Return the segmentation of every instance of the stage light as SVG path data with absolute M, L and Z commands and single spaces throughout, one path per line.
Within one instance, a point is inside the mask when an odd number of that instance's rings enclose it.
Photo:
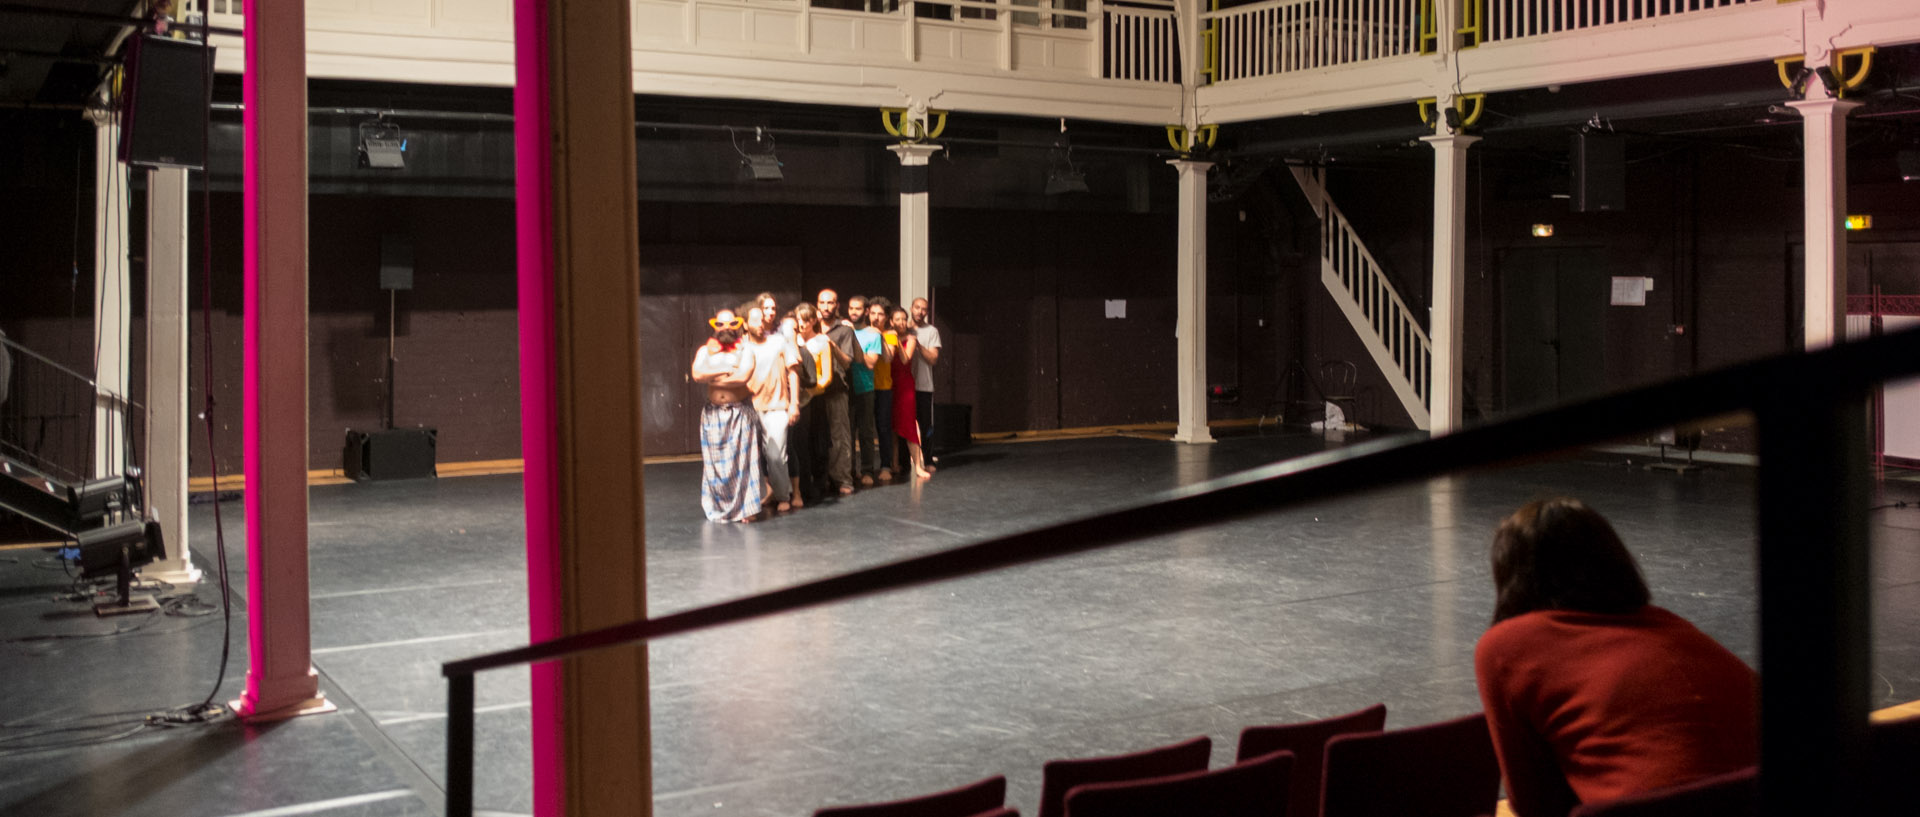
M 1544 223 L 1532 224 L 1531 231 L 1531 236 L 1538 238 L 1545 238 L 1554 236 L 1554 225 Z
M 763 181 L 780 180 L 784 178 L 782 164 L 775 155 L 769 153 L 748 155 L 742 160 L 743 176 L 749 180 Z
M 1050 170 L 1045 188 L 1045 195 L 1057 195 L 1074 192 L 1084 193 L 1089 191 L 1083 173 L 1071 170 Z
M 115 601 L 95 604 L 96 615 L 105 616 L 154 611 L 159 606 L 150 595 L 132 594 L 133 570 L 165 557 L 164 537 L 158 522 L 133 520 L 109 524 L 102 527 L 80 532 L 76 537 L 82 579 L 113 575 L 116 579 L 117 597 Z
M 1044 193 L 1049 196 L 1076 192 L 1083 193 L 1090 191 L 1084 179 L 1086 175 L 1076 167 L 1072 161 L 1072 146 L 1067 131 L 1066 120 L 1061 118 L 1059 135 L 1049 152 L 1049 168 Z
M 1872 217 L 1869 215 L 1847 215 L 1845 222 L 1845 229 L 1851 231 L 1855 231 L 1871 229 L 1872 225 Z
M 740 167 L 740 176 L 745 181 L 776 181 L 784 179 L 783 164 L 776 155 L 774 137 L 762 128 L 756 128 L 754 138 L 750 144 L 754 149 L 750 151 L 743 147 L 738 137 L 729 130 L 733 145 L 741 160 Z
M 399 127 L 383 117 L 359 124 L 360 143 L 358 147 L 360 167 L 376 169 L 405 169 L 408 140 L 400 131 Z

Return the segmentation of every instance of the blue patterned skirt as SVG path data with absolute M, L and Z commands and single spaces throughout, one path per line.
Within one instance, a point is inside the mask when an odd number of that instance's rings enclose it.
M 701 448 L 703 463 L 701 502 L 707 518 L 713 521 L 742 521 L 760 513 L 766 491 L 761 464 L 761 451 L 759 441 L 760 421 L 750 402 L 736 402 L 728 404 L 706 404 L 701 413 Z

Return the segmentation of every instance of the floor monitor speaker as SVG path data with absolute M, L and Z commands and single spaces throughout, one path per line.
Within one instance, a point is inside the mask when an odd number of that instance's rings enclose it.
M 357 481 L 427 478 L 437 476 L 436 462 L 437 430 L 429 428 L 415 428 L 372 431 L 348 431 L 343 456 L 343 470 L 346 476 Z

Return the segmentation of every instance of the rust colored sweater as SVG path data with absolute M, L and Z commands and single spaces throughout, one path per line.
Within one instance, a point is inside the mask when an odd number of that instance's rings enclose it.
M 1495 624 L 1479 640 L 1474 657 L 1479 688 L 1512 807 L 1520 817 L 1560 817 L 1581 803 L 1598 802 L 1743 768 L 1757 762 L 1756 677 L 1743 661 L 1685 620 L 1664 609 L 1649 604 L 1634 613 L 1615 615 L 1539 610 Z

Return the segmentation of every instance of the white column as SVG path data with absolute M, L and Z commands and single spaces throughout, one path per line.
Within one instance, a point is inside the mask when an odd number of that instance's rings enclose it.
M 899 144 L 886 147 L 901 161 L 900 192 L 900 284 L 898 304 L 910 305 L 915 298 L 930 297 L 928 236 L 929 228 L 928 162 L 931 156 L 943 147 L 930 144 Z
M 1808 352 L 1832 345 L 1844 337 L 1847 255 L 1847 241 L 1844 226 L 1847 192 L 1846 117 L 1860 102 L 1826 98 L 1788 102 L 1803 115 L 1804 172 L 1804 347 Z
M 1456 431 L 1462 424 L 1464 391 L 1465 212 L 1466 208 L 1465 187 L 1468 150 L 1480 137 L 1457 134 L 1422 137 L 1435 150 L 1432 285 L 1429 332 L 1431 340 L 1430 433 L 1436 436 Z
M 97 386 L 93 440 L 92 477 L 102 477 L 123 473 L 127 435 L 125 403 L 129 386 L 129 285 L 127 264 L 129 180 L 125 165 L 117 157 L 120 127 L 110 112 L 91 112 L 89 116 L 96 126 L 94 316 L 96 360 L 92 361 Z
M 188 549 L 188 327 L 188 182 L 184 168 L 149 171 L 147 241 L 146 448 L 144 490 L 150 517 L 160 522 L 167 542 L 166 557 L 141 570 L 143 576 L 177 585 L 196 583 L 202 574 L 191 562 Z
M 1213 443 L 1207 424 L 1206 377 L 1206 316 L 1207 174 L 1213 162 L 1176 159 L 1168 162 L 1178 173 L 1177 317 L 1176 324 L 1178 404 L 1178 420 L 1174 440 L 1183 443 Z

